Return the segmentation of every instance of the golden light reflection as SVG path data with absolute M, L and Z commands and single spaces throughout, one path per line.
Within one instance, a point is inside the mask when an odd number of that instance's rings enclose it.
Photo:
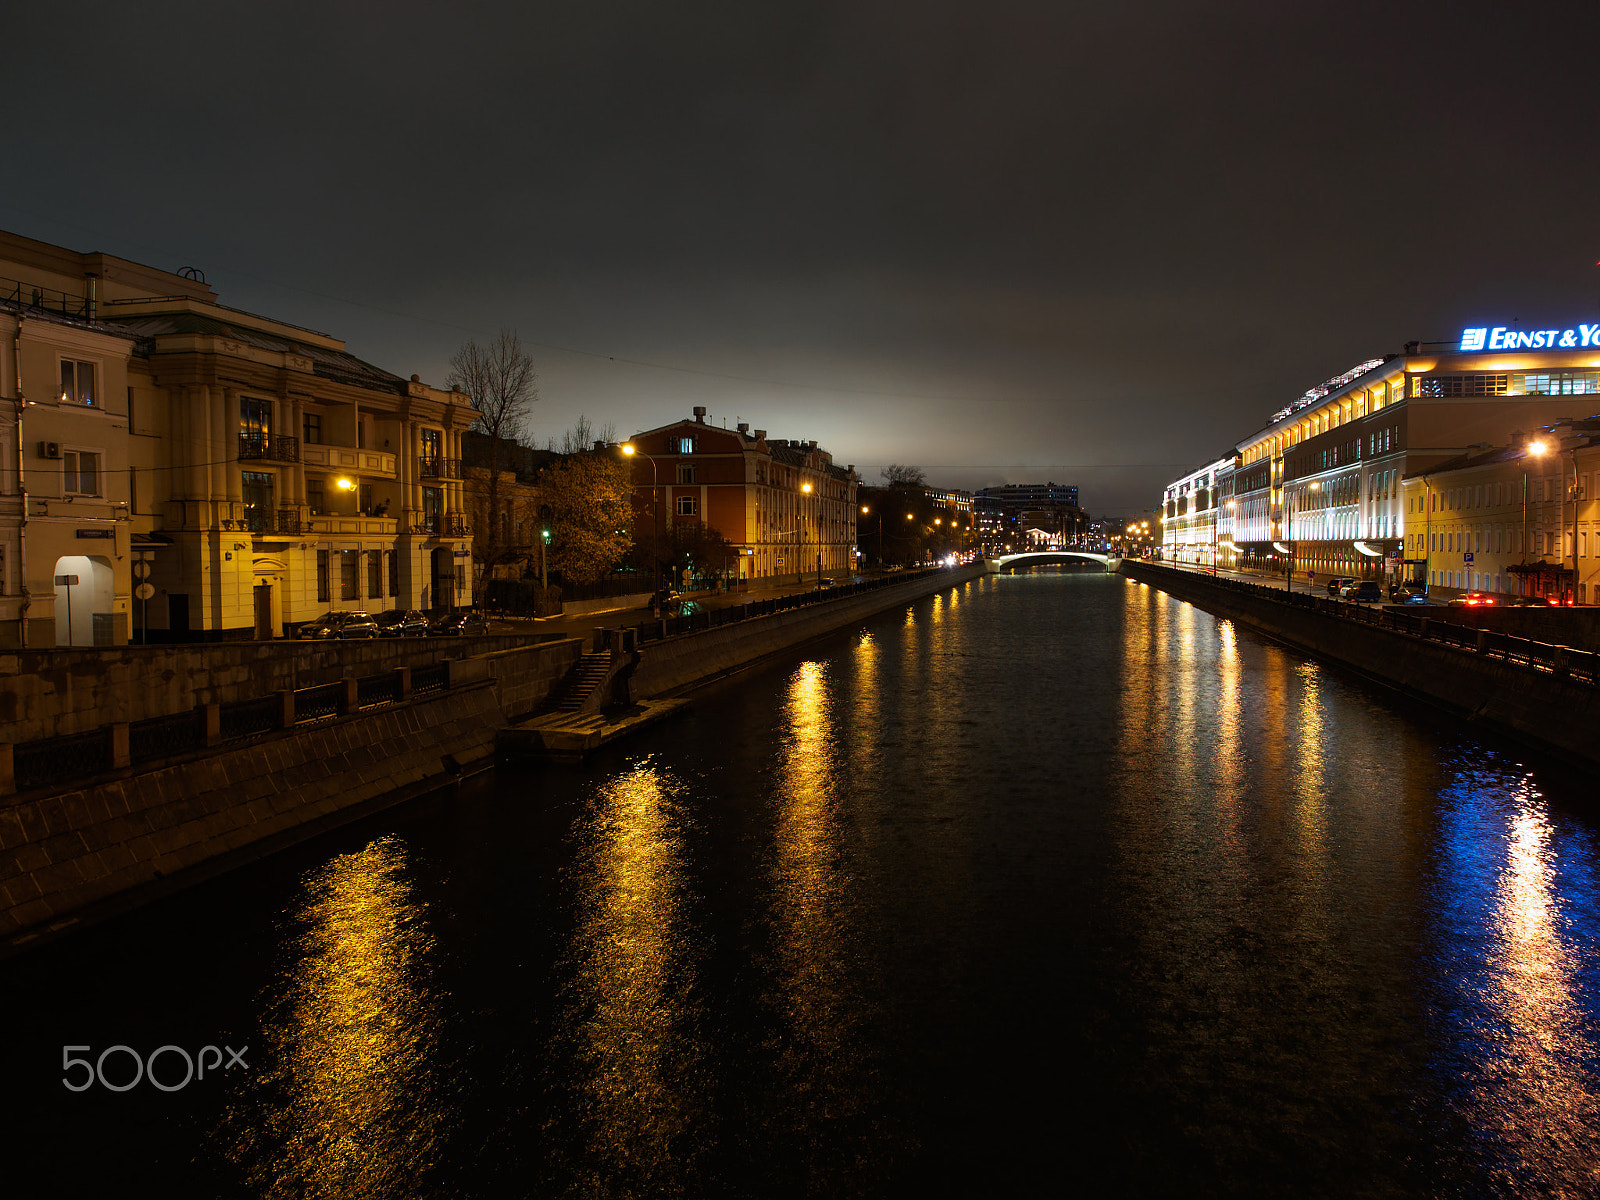
M 784 1023 L 788 1028 L 781 1067 L 784 1074 L 804 1081 L 804 1091 L 814 1097 L 813 1105 L 792 1115 L 797 1125 L 845 1120 L 866 1102 L 866 1091 L 856 1077 L 864 1051 L 857 1033 L 858 981 L 853 975 L 847 899 L 852 882 L 843 861 L 838 812 L 841 767 L 834 744 L 826 664 L 808 661 L 798 668 L 789 684 L 785 707 L 788 729 L 777 796 L 780 806 L 775 833 L 776 930 Z
M 390 835 L 355 853 L 336 857 L 307 881 L 304 902 L 294 917 L 302 929 L 291 943 L 292 965 L 277 983 L 250 1092 L 224 1118 L 232 1155 L 243 1167 L 251 1193 L 272 1197 L 403 1197 L 418 1194 L 423 1173 L 436 1161 L 447 1130 L 446 1086 L 434 1057 L 443 1021 L 430 982 L 433 941 L 407 875 L 406 847 Z
M 583 1119 L 596 1158 L 630 1187 L 663 1188 L 680 1172 L 673 1145 L 702 1111 L 698 1097 L 684 1085 L 704 1051 L 696 1034 L 692 959 L 688 952 L 684 847 L 673 812 L 672 789 L 662 771 L 647 760 L 608 782 L 600 794 L 592 831 L 593 865 L 580 899 L 582 917 L 575 941 L 587 954 L 575 979 L 585 1015 L 576 1034 L 584 1069 Z
M 1581 964 L 1564 937 L 1551 864 L 1554 857 L 1548 821 L 1536 794 L 1529 794 L 1511 819 L 1493 924 L 1500 942 L 1484 1000 L 1501 1019 L 1503 1034 L 1489 1043 L 1495 1052 L 1484 1065 L 1485 1075 L 1480 1094 L 1482 1118 L 1540 1177 L 1557 1178 L 1571 1171 L 1575 1151 L 1591 1143 L 1600 1113 L 1600 1102 L 1585 1066 L 1596 1054 L 1595 1034 L 1578 1000 L 1576 975 Z

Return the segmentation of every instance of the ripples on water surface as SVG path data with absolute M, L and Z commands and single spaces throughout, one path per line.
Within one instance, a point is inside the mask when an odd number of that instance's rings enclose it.
M 4 966 L 21 1164 L 38 1177 L 162 1181 L 173 1193 L 291 1197 L 1018 1194 L 1035 1190 L 1199 1194 L 1588 1195 L 1598 1188 L 1596 800 L 1591 782 L 1539 765 L 1121 577 L 1046 575 L 974 581 L 699 696 L 694 712 L 579 768 L 513 769 L 296 850 Z M 176 1092 L 66 1093 L 59 1083 L 62 1044 L 198 1045 L 250 1043 L 250 1066 Z

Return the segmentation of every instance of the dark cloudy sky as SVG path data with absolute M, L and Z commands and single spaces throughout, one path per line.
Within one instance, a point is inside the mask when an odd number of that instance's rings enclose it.
M 0 55 L 7 91 L 0 226 L 46 240 L 204 272 L 225 303 L 332 332 L 372 362 L 440 384 L 459 340 L 509 325 L 537 346 L 543 396 L 534 435 L 557 435 L 581 412 L 625 435 L 707 405 L 715 422 L 747 420 L 777 436 L 814 438 L 870 475 L 890 461 L 923 464 L 933 481 L 959 487 L 1044 478 L 1077 483 L 1096 512 L 1147 507 L 1170 475 L 1221 452 L 1306 388 L 1364 358 L 1478 323 L 1568 324 L 1600 314 L 1600 150 L 1597 4 L 1359 3 L 783 3 L 357 4 L 329 0 L 307 5 L 35 4 L 8 12 Z

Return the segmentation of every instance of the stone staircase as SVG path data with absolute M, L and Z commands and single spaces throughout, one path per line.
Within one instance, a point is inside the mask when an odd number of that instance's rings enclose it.
M 612 657 L 609 650 L 584 653 L 579 661 L 570 669 L 556 693 L 542 711 L 556 713 L 570 713 L 579 711 L 610 673 Z

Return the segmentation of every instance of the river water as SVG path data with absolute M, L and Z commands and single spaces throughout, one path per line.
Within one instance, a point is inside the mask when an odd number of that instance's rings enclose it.
M 693 711 L 574 767 L 508 769 L 333 834 L 3 965 L 10 1177 L 65 1190 L 117 1182 L 142 1194 L 297 1197 L 1030 1195 L 1035 1194 L 1586 1195 L 1600 1188 L 1600 913 L 1594 785 L 1118 575 L 985 577 L 866 623 L 697 695 Z M 186 1055 L 209 1069 L 183 1085 Z

